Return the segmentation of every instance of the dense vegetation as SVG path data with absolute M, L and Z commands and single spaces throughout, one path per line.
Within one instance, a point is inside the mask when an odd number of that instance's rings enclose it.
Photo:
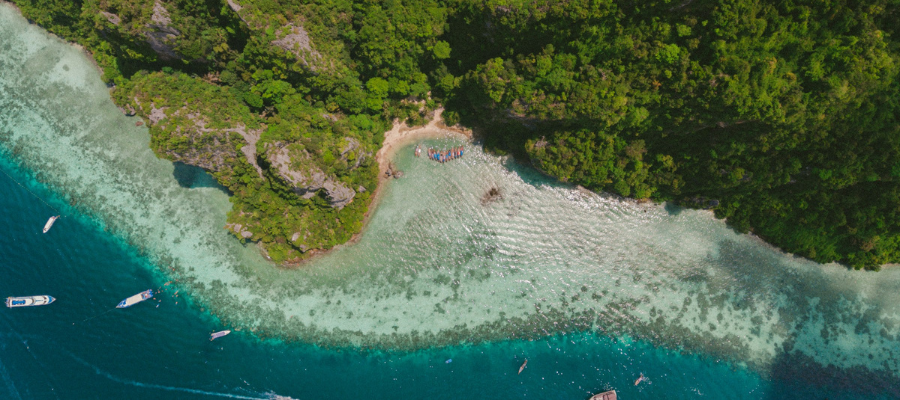
M 230 223 L 253 227 L 250 239 L 261 241 L 276 260 L 295 258 L 300 250 L 330 247 L 358 230 L 377 171 L 368 155 L 375 151 L 388 122 L 397 117 L 417 124 L 437 104 L 444 104 L 446 120 L 479 127 L 489 148 L 512 153 L 562 180 L 621 195 L 711 209 L 738 230 L 754 232 L 786 250 L 820 261 L 839 261 L 860 269 L 900 260 L 900 42 L 897 37 L 900 1 L 720 0 L 550 2 L 514 0 L 375 1 L 201 0 L 16 0 L 25 15 L 57 34 L 85 45 L 94 54 L 119 102 L 148 119 L 152 110 L 167 106 L 163 122 L 151 123 L 154 151 L 170 159 L 189 158 L 208 169 L 234 193 Z M 313 168 L 345 186 L 362 189 L 346 207 L 338 208 L 323 194 L 305 199 L 266 161 L 276 146 L 288 146 L 296 169 Z M 259 132 L 255 152 L 261 172 L 242 156 L 239 130 Z M 203 116 L 199 125 L 190 110 Z

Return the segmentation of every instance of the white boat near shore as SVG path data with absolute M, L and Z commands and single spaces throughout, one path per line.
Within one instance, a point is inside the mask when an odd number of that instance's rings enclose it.
M 55 222 L 55 221 L 61 216 L 58 215 L 50 217 L 43 228 L 43 233 L 47 233 L 51 228 Z
M 217 332 L 211 334 L 210 341 L 214 340 L 221 337 L 225 336 L 231 333 L 231 331 L 229 330 L 225 330 Z
M 56 300 L 52 296 L 44 295 L 38 295 L 36 296 L 8 297 L 6 300 L 6 306 L 10 308 L 19 307 L 26 307 L 46 305 L 50 304 Z
M 143 301 L 149 299 L 153 297 L 153 292 L 151 288 L 147 290 L 129 297 L 121 301 L 115 308 L 126 308 Z

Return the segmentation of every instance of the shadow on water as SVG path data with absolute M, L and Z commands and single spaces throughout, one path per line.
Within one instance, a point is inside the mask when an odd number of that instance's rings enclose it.
M 231 197 L 232 193 L 228 189 L 217 182 L 215 178 L 210 175 L 201 168 L 178 162 L 173 162 L 174 168 L 173 175 L 180 187 L 189 188 L 214 188 L 219 190 Z
M 670 202 L 666 202 L 664 206 L 664 210 L 671 216 L 676 216 L 680 214 L 684 209 L 685 208 L 675 205 L 673 202 L 669 201 Z
M 575 185 L 561 181 L 556 178 L 546 174 L 529 164 L 521 162 L 511 157 L 507 157 L 503 162 L 503 166 L 509 171 L 517 175 L 524 182 L 532 186 L 537 187 L 541 186 L 555 188 L 563 188 L 570 189 L 575 187 Z M 602 192 L 597 194 L 603 195 Z

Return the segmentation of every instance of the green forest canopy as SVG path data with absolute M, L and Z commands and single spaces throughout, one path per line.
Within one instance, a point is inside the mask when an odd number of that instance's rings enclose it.
M 431 109 L 442 104 L 447 121 L 479 127 L 490 149 L 514 154 L 561 180 L 627 196 L 711 209 L 738 231 L 752 231 L 780 248 L 821 262 L 838 261 L 859 269 L 900 262 L 900 82 L 898 78 L 900 1 L 761 1 L 739 0 L 615 1 L 417 0 L 372 1 L 180 0 L 15 0 L 27 17 L 65 38 L 85 44 L 115 88 L 117 102 L 134 107 L 145 118 L 149 112 L 129 102 L 135 93 L 176 108 L 184 104 L 223 110 L 206 122 L 264 127 L 255 152 L 261 156 L 275 144 L 303 147 L 306 163 L 346 186 L 373 190 L 378 167 L 339 156 L 350 142 L 359 143 L 360 158 L 378 149 L 383 131 L 395 117 L 420 124 Z M 331 247 L 358 231 L 369 200 L 362 190 L 346 208 L 334 209 L 321 196 L 302 200 L 265 164 L 262 176 L 235 152 L 214 175 L 235 194 L 229 222 L 255 226 L 251 240 L 261 241 L 276 261 L 296 258 L 309 249 Z M 174 114 L 165 129 L 151 125 L 155 149 L 160 156 L 175 157 L 161 150 L 203 141 L 178 135 L 193 122 Z M 337 221 L 317 226 L 310 221 Z

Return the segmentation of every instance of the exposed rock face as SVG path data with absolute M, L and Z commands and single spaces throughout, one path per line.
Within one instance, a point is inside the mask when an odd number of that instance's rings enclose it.
M 343 160 L 348 162 L 348 166 L 352 169 L 357 168 L 367 155 L 368 154 L 358 154 L 358 150 L 360 149 L 360 143 L 354 138 L 348 137 L 344 139 L 345 143 L 341 150 L 340 156 Z M 353 158 L 351 166 L 351 157 Z
M 308 34 L 303 27 L 292 24 L 289 24 L 280 29 L 280 37 L 270 43 L 274 45 L 294 54 L 304 65 L 315 71 L 317 69 L 315 64 L 320 60 L 321 55 L 312 48 L 310 39 Z
M 293 191 L 302 197 L 308 199 L 316 195 L 319 190 L 324 190 L 331 206 L 340 209 L 351 202 L 356 192 L 341 182 L 329 177 L 320 169 L 311 162 L 310 155 L 301 147 L 294 145 L 286 145 L 282 143 L 268 144 L 265 155 L 266 159 L 277 174 L 292 187 Z
M 256 144 L 260 138 L 263 129 L 255 131 L 249 131 L 242 125 L 235 129 L 235 132 L 241 135 L 247 143 L 247 144 L 240 148 L 247 160 L 255 169 L 257 172 L 259 177 L 264 178 L 263 172 L 256 159 Z
M 148 118 L 151 124 L 156 124 L 167 116 L 165 112 L 167 107 L 157 108 L 153 103 L 151 110 L 148 116 Z
M 225 168 L 230 168 L 228 160 L 240 157 L 234 148 L 242 145 L 241 150 L 250 165 L 254 166 L 261 178 L 263 176 L 261 168 L 257 165 L 255 152 L 256 144 L 262 130 L 250 131 L 241 123 L 232 128 L 222 129 L 212 129 L 207 127 L 207 120 L 203 115 L 191 112 L 185 107 L 172 111 L 167 107 L 157 108 L 155 104 L 151 103 L 147 118 L 151 126 L 158 126 L 163 129 L 167 129 L 170 119 L 187 117 L 193 123 L 193 127 L 178 126 L 172 134 L 182 137 L 187 145 L 176 148 L 157 148 L 157 153 L 164 153 L 169 159 L 202 168 L 212 172 L 217 172 Z
M 325 182 L 324 187 L 327 193 L 328 199 L 332 207 L 340 209 L 350 203 L 354 197 L 356 193 L 353 189 L 346 187 L 343 183 L 338 181 L 329 180 Z
M 225 224 L 225 228 L 233 231 L 241 237 L 245 239 L 250 239 L 254 234 L 245 227 L 240 224 Z
M 243 7 L 239 5 L 236 1 L 232 0 L 227 0 L 227 3 L 231 9 L 238 13 Z
M 296 149 L 292 158 L 290 146 L 283 143 L 276 143 L 275 145 L 267 144 L 265 157 L 271 166 L 281 178 L 291 185 L 295 193 L 306 199 L 313 197 L 319 190 L 323 189 L 326 179 L 326 174 L 316 167 L 304 161 L 309 161 L 310 155 L 304 150 L 300 149 Z
M 118 15 L 104 11 L 101 11 L 100 14 L 102 15 L 111 23 L 118 26 L 121 22 L 121 19 Z
M 305 66 L 314 72 L 320 71 L 331 62 L 326 62 L 321 54 L 313 48 L 313 44 L 307 32 L 299 22 L 290 23 L 285 20 L 278 20 L 267 17 L 253 2 L 245 1 L 243 5 L 237 0 L 225 0 L 228 5 L 248 27 L 261 33 L 273 28 L 276 38 L 269 43 L 291 53 Z
M 161 58 L 169 60 L 178 59 L 182 58 L 174 51 L 174 43 L 176 38 L 182 34 L 179 31 L 170 26 L 172 22 L 168 12 L 158 0 L 154 4 L 151 20 L 152 24 L 148 25 L 149 30 L 145 32 L 148 43 L 151 47 Z

